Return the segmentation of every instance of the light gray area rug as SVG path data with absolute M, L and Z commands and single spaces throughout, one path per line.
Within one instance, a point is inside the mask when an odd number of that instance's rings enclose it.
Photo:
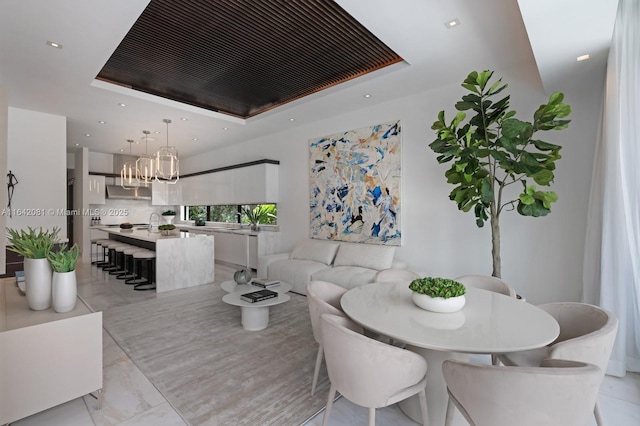
M 299 425 L 324 407 L 329 386 L 326 369 L 322 367 L 316 394 L 311 398 L 310 391 L 317 346 L 313 338 L 306 298 L 290 292 L 291 301 L 270 308 L 270 323 L 267 329 L 255 332 L 245 331 L 240 324 L 240 308 L 223 303 L 221 299 L 225 292 L 217 285 L 208 285 L 182 291 L 176 294 L 161 294 L 156 299 L 108 309 L 103 314 L 104 327 L 134 362 L 181 415 L 192 425 Z

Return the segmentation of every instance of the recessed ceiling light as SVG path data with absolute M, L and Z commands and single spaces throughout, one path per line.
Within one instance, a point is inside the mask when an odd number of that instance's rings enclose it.
M 228 127 L 224 127 L 223 130 L 226 131 L 230 129 Z
M 122 103 L 117 104 L 121 107 L 126 107 L 126 104 Z
M 101 120 L 97 122 L 100 124 L 106 124 L 106 122 Z
M 188 121 L 188 119 L 183 117 L 179 119 L 183 120 L 181 121 Z
M 295 122 L 295 118 L 289 118 L 289 121 L 293 122 L 294 120 Z
M 80 146 L 80 144 L 79 143 L 75 143 L 75 146 Z
M 460 25 L 460 22 L 458 18 L 454 18 L 456 19 L 453 19 L 444 23 L 445 27 L 449 29 L 456 27 Z
M 586 60 L 590 58 L 590 55 L 588 54 L 587 54 L 577 57 L 577 61 L 582 61 Z
M 62 44 L 52 41 L 48 40 L 46 43 L 48 46 L 53 47 L 58 49 L 62 49 Z
M 123 152 L 125 150 L 123 149 L 119 149 L 119 152 Z
M 194 138 L 191 140 L 196 141 L 198 140 L 198 138 Z
M 159 131 L 155 131 L 152 133 L 156 134 L 160 134 L 160 132 Z
M 90 133 L 86 133 L 85 135 L 86 137 L 90 137 L 92 135 Z
M 362 95 L 364 96 L 362 97 L 369 98 L 373 95 L 369 94 L 365 94 L 366 95 Z

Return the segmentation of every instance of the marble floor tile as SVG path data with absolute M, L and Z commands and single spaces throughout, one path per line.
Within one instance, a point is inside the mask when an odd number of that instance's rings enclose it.
M 105 426 L 116 425 L 166 401 L 160 393 L 140 371 L 131 360 L 127 360 L 104 368 L 104 377 L 102 409 L 98 410 L 98 403 L 93 397 L 85 395 L 84 399 L 95 424 L 99 426 Z
M 103 329 L 103 367 L 106 367 L 114 365 L 120 362 L 126 361 L 129 359 L 125 352 L 124 352 L 107 331 Z
M 119 424 L 119 426 L 186 426 L 187 424 L 171 406 L 169 403 L 165 402 Z

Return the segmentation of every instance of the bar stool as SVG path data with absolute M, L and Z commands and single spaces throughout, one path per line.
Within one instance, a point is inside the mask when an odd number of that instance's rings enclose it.
M 96 261 L 95 266 L 101 268 L 105 266 L 109 263 L 107 258 L 108 254 L 107 244 L 112 241 L 108 239 L 102 239 L 97 242 L 97 248 L 100 253 L 101 251 L 101 259 Z
M 124 272 L 118 275 L 117 274 L 117 279 L 121 279 L 126 280 L 137 278 L 136 274 L 134 272 L 134 266 L 133 253 L 139 251 L 143 251 L 147 250 L 136 246 L 131 246 L 123 251 L 124 257 Z M 129 283 L 125 281 L 125 284 L 135 284 L 133 283 Z
M 115 253 L 115 263 L 116 269 L 109 271 L 109 275 L 119 275 L 125 272 L 124 267 L 124 251 L 127 249 L 132 247 L 131 245 L 125 243 L 118 245 L 114 248 Z
M 103 267 L 103 271 L 109 272 L 113 271 L 117 269 L 116 260 L 116 256 L 115 249 L 124 243 L 115 241 L 107 243 L 109 261 L 107 265 Z
M 134 290 L 142 291 L 145 290 L 152 290 L 156 289 L 154 284 L 155 280 L 155 269 L 153 264 L 156 256 L 154 251 L 148 250 L 138 251 L 132 253 L 134 265 L 133 269 L 136 277 L 125 281 L 125 283 L 134 285 Z M 147 262 L 147 279 L 143 278 L 142 273 L 142 262 L 146 260 Z

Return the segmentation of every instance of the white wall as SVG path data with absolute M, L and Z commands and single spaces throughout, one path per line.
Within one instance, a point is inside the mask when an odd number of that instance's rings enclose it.
M 407 262 L 412 270 L 428 275 L 452 277 L 470 273 L 491 274 L 490 227 L 476 228 L 474 214 L 460 212 L 447 195 L 454 187 L 446 183 L 444 173 L 448 166 L 437 164 L 436 156 L 427 146 L 436 137 L 430 126 L 443 108 L 453 118 L 455 102 L 466 92 L 456 85 L 367 108 L 364 102 L 362 109 L 337 117 L 320 118 L 315 122 L 244 143 L 187 158 L 181 158 L 181 170 L 183 174 L 264 158 L 280 160 L 280 201 L 278 205 L 278 221 L 282 235 L 282 250 L 290 250 L 297 241 L 309 238 L 309 139 L 397 119 L 402 122 L 402 246 L 397 251 L 397 257 Z M 551 301 L 579 301 L 581 292 L 583 245 L 591 169 L 597 126 L 601 87 L 567 93 L 566 101 L 573 107 L 572 123 L 569 129 L 562 132 L 547 132 L 539 138 L 564 145 L 553 188 L 560 196 L 549 217 L 541 218 L 522 217 L 515 212 L 504 213 L 502 220 L 502 276 L 533 304 Z M 529 121 L 535 109 L 549 98 L 536 87 L 529 71 L 504 77 L 510 83 L 509 92 L 519 118 Z
M 19 183 L 15 186 L 12 201 L 12 208 L 17 210 L 18 214 L 6 218 L 6 226 L 15 229 L 25 229 L 29 226 L 51 229 L 55 226 L 61 228 L 60 236 L 66 239 L 66 215 L 59 213 L 66 209 L 67 190 L 66 169 L 66 117 L 10 107 L 8 107 L 8 140 L 7 169 L 13 172 Z
M 0 85 L 0 176 L 6 176 L 7 172 L 7 148 L 8 126 L 8 113 L 7 92 L 6 87 Z M 6 274 L 6 232 L 0 232 L 0 274 Z M 7 195 L 5 191 L 0 191 L 0 207 L 4 208 L 7 204 Z M 5 230 L 6 228 L 6 214 L 0 214 L 0 229 Z

